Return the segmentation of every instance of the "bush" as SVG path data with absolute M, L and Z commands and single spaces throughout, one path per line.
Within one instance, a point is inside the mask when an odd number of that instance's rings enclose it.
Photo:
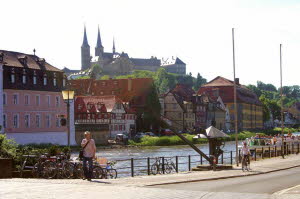
M 7 139 L 6 135 L 1 134 L 0 137 L 0 158 L 14 158 L 16 157 L 16 153 L 17 147 L 18 146 L 14 140 L 8 139 Z

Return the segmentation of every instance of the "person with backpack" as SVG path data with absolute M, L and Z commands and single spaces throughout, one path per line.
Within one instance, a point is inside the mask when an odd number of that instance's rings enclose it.
M 93 172 L 93 160 L 96 156 L 95 157 L 96 151 L 96 147 L 95 142 L 92 138 L 91 140 L 91 135 L 89 131 L 86 131 L 84 134 L 85 138 L 82 140 L 81 144 L 83 152 L 83 167 L 85 179 L 86 179 L 89 181 L 91 181 L 92 176 Z M 87 164 L 88 162 L 88 166 L 87 168 Z

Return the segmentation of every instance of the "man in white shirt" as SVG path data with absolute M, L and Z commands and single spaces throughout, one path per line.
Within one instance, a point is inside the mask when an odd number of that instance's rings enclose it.
M 250 161 L 250 157 L 249 159 L 250 151 L 248 147 L 246 142 L 243 142 L 243 146 L 241 150 L 241 154 L 243 159 L 242 160 L 242 161 L 247 160 L 249 163 Z
M 89 131 L 87 131 L 84 133 L 85 139 L 82 140 L 81 145 L 84 149 L 83 150 L 83 166 L 84 174 L 85 178 L 89 181 L 91 181 L 93 170 L 93 158 L 95 158 L 96 150 L 95 141 L 92 139 Z M 89 167 L 87 167 L 87 161 L 89 165 Z

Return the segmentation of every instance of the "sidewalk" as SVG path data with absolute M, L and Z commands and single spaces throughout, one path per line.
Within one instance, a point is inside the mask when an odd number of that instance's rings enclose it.
M 256 175 L 264 173 L 288 168 L 293 167 L 300 166 L 300 155 L 289 155 L 282 159 L 282 157 L 278 157 L 269 159 L 265 159 L 257 161 L 252 161 L 250 166 L 251 170 L 250 172 L 243 172 L 240 167 L 234 166 L 233 170 L 213 171 L 199 171 L 183 172 L 176 174 L 163 175 L 149 176 L 139 176 L 132 178 L 131 177 L 118 179 L 108 181 L 115 184 L 126 186 L 140 186 L 138 187 L 147 186 L 151 186 L 161 184 L 180 183 L 194 181 L 198 181 L 211 180 L 221 178 L 225 178 L 242 176 L 247 175 Z
M 166 189 L 154 188 L 149 189 L 149 186 L 157 184 L 176 183 L 191 181 L 211 180 L 213 179 L 224 178 L 247 175 L 254 175 L 292 167 L 300 166 L 300 155 L 291 155 L 286 157 L 286 159 L 278 158 L 267 159 L 251 163 L 252 172 L 242 172 L 240 168 L 234 168 L 233 170 L 221 171 L 212 171 L 186 172 L 175 174 L 152 176 L 143 176 L 131 178 L 124 178 L 109 180 L 105 180 L 101 179 L 90 182 L 77 179 L 55 179 L 51 180 L 43 179 L 23 179 L 19 178 L 13 179 L 0 179 L 0 198 L 73 198 L 105 198 L 105 197 L 113 199 L 118 198 L 122 199 L 141 198 L 145 199 L 156 198 L 154 199 L 179 198 L 185 199 L 194 198 L 214 198 L 231 199 L 233 195 L 236 198 L 258 198 L 262 199 L 266 198 L 299 198 L 296 189 L 289 190 L 289 194 L 285 193 L 279 196 L 273 196 L 265 194 L 248 194 L 247 196 L 243 193 L 230 193 L 178 190 L 167 191 Z

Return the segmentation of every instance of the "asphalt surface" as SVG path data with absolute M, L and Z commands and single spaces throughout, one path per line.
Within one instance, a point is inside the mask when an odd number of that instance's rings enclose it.
M 227 192 L 244 193 L 267 194 L 271 194 L 300 184 L 300 168 L 295 168 L 271 173 L 252 176 L 241 177 L 219 180 L 196 182 L 175 184 L 154 186 L 153 188 L 159 188 L 175 190 L 205 191 L 206 192 Z

